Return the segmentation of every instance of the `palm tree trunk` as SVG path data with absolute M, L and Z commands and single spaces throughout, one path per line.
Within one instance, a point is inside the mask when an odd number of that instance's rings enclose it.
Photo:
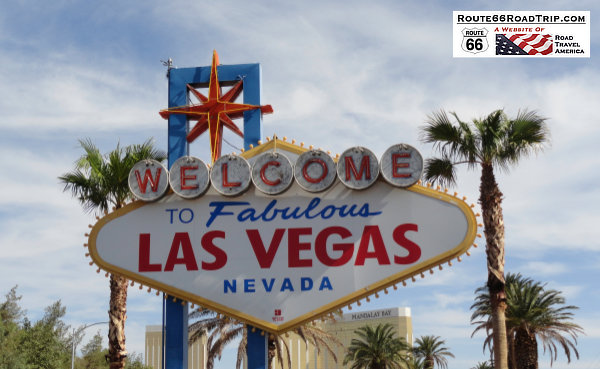
M 517 369 L 515 349 L 515 343 L 514 334 L 507 330 L 508 350 L 508 369 Z
M 429 356 L 425 358 L 424 363 L 424 369 L 433 369 L 434 367 L 434 361 L 433 357 Z
M 537 341 L 535 335 L 527 332 L 527 330 L 523 328 L 518 328 L 515 341 L 516 362 L 516 369 L 538 369 L 538 362 Z
M 508 354 L 505 318 L 506 302 L 504 272 L 504 226 L 501 203 L 502 195 L 497 185 L 491 164 L 482 164 L 482 171 L 480 189 L 480 200 L 483 216 L 488 271 L 488 288 L 491 301 L 492 315 L 494 356 L 495 369 L 508 369 Z
M 109 326 L 108 341 L 109 351 L 108 356 L 110 369 L 123 369 L 127 355 L 125 344 L 125 331 L 124 331 L 126 316 L 126 306 L 128 281 L 125 278 L 112 274 L 110 278 L 110 289 L 111 293 L 109 311 Z

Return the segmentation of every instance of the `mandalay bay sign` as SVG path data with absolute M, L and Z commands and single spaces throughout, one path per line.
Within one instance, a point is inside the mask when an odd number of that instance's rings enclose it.
M 158 162 L 146 161 L 138 163 L 132 170 L 129 178 L 130 188 L 138 200 L 100 219 L 89 235 L 90 252 L 94 262 L 107 271 L 122 275 L 145 286 L 166 292 L 170 296 L 208 308 L 273 333 L 281 333 L 319 317 L 387 289 L 464 254 L 473 243 L 477 229 L 475 217 L 470 207 L 458 197 L 419 184 L 423 165 L 422 157 L 413 147 L 403 144 L 393 145 L 379 159 L 368 149 L 354 146 L 335 158 L 320 150 L 307 149 L 275 138 L 238 155 L 222 155 L 210 168 L 198 158 L 182 157 L 174 163 L 169 171 Z

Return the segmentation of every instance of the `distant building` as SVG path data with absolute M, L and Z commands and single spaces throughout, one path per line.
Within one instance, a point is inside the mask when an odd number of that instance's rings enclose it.
M 152 325 L 146 326 L 145 339 L 145 364 L 151 366 L 155 369 L 162 369 L 162 351 L 162 325 Z M 203 337 L 197 341 L 188 348 L 188 369 L 205 369 L 206 357 L 206 338 Z
M 295 334 L 290 334 L 287 339 L 290 350 L 291 360 L 292 365 L 290 369 L 340 369 L 344 368 L 343 361 L 345 354 L 345 348 L 349 347 L 351 341 L 354 336 L 354 331 L 362 326 L 369 325 L 374 326 L 381 324 L 390 323 L 396 330 L 397 336 L 404 339 L 411 345 L 413 341 L 411 310 L 407 307 L 392 308 L 355 312 L 350 311 L 334 322 L 320 323 L 321 327 L 326 331 L 336 336 L 343 346 L 334 348 L 337 359 L 337 364 L 330 355 L 323 350 L 319 356 L 311 345 L 307 348 L 305 343 Z M 274 366 L 274 369 L 281 369 L 277 361 Z
M 344 347 L 335 347 L 335 353 L 339 362 L 335 363 L 330 355 L 324 352 L 318 353 L 312 345 L 307 345 L 297 335 L 292 333 L 283 336 L 290 350 L 291 362 L 291 369 L 346 369 L 342 364 L 345 354 L 345 348 L 349 346 L 355 330 L 362 326 L 367 325 L 375 326 L 381 324 L 390 323 L 396 330 L 397 336 L 404 339 L 411 345 L 413 341 L 411 310 L 407 307 L 392 308 L 355 312 L 348 312 L 334 322 L 318 323 L 324 330 L 336 336 Z M 156 369 L 162 369 L 160 361 L 162 336 L 160 326 L 146 326 L 146 364 L 152 366 Z M 205 339 L 198 341 L 188 349 L 188 369 L 205 369 L 205 360 L 206 354 Z M 281 369 L 276 359 L 272 369 Z

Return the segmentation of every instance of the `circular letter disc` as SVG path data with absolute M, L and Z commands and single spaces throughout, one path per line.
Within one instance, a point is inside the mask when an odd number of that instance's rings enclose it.
M 200 196 L 207 190 L 210 183 L 209 176 L 209 170 L 206 164 L 199 158 L 189 156 L 185 156 L 176 160 L 171 167 L 169 181 L 171 187 L 175 193 L 183 198 L 190 199 Z
M 408 187 L 413 185 L 418 182 L 421 177 L 423 170 L 423 160 L 421 154 L 413 147 L 407 144 L 396 144 L 387 149 L 381 158 L 380 171 L 385 180 L 392 185 L 398 187 Z
M 257 157 L 252 167 L 252 180 L 254 184 L 261 192 L 272 195 L 278 194 L 286 190 L 291 185 L 293 178 L 293 168 L 288 158 L 284 155 L 280 153 L 266 152 Z
M 337 175 L 341 182 L 350 189 L 359 190 L 365 189 L 371 186 L 376 181 L 379 174 L 379 164 L 376 155 L 368 149 L 363 147 L 358 146 L 349 148 L 342 153 L 338 161 L 337 168 Z
M 129 173 L 128 180 L 128 184 L 131 191 L 137 199 L 149 202 L 157 200 L 165 194 L 169 185 L 169 174 L 167 169 L 160 162 L 150 159 L 140 161 L 133 166 Z
M 235 196 L 240 194 L 247 190 L 250 184 L 250 177 L 251 175 L 249 163 L 242 157 L 231 155 L 225 155 L 216 160 L 210 172 L 210 179 L 212 184 L 216 191 L 225 196 Z
M 318 192 L 323 191 L 330 187 L 334 182 L 336 177 L 336 164 L 328 154 L 321 150 L 311 150 L 303 153 L 296 160 L 294 171 L 294 176 L 297 183 L 305 190 L 311 192 Z

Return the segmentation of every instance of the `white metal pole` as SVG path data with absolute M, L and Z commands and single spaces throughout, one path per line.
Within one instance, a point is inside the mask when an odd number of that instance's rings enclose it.
M 75 328 L 73 328 L 72 345 L 72 352 L 71 365 L 71 369 L 74 369 L 75 349 L 76 347 L 75 340 Z M 107 321 L 105 322 L 98 322 L 86 325 L 79 329 L 79 333 L 86 329 L 93 326 L 101 324 L 108 324 L 109 322 Z

